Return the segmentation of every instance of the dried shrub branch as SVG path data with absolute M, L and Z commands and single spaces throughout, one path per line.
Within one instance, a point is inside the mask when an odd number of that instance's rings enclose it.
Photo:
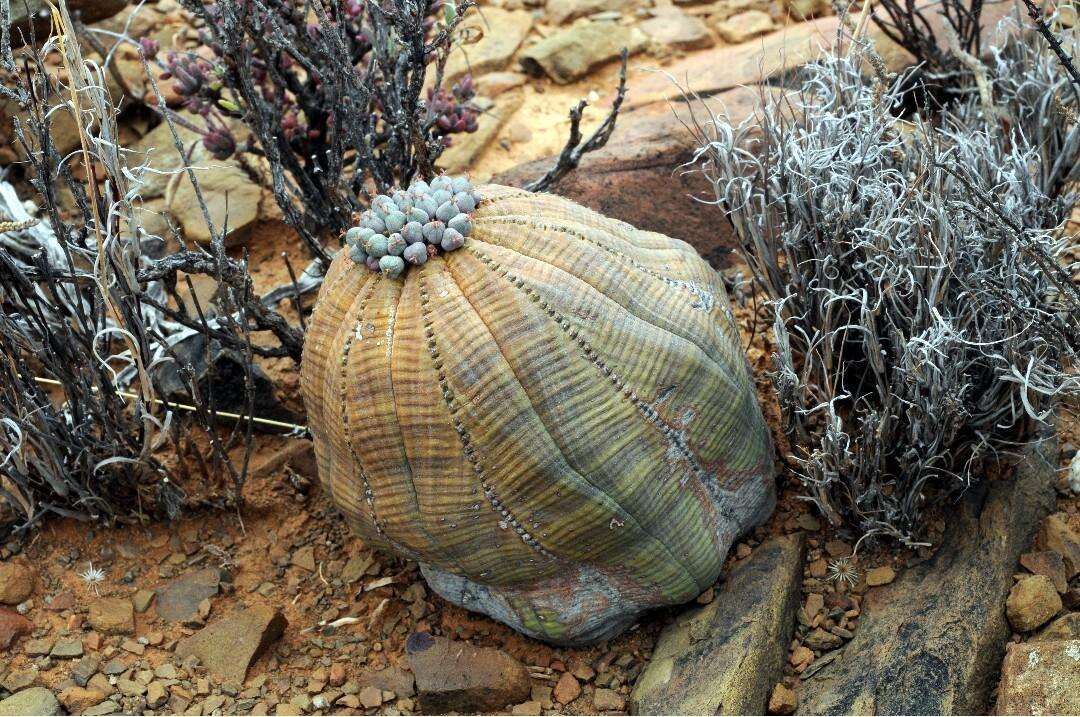
M 469 103 L 474 93 L 468 76 L 448 90 L 442 87 L 443 71 L 456 29 L 473 2 L 445 3 L 440 0 L 397 0 L 385 3 L 355 0 L 215 0 L 181 0 L 181 4 L 203 23 L 203 40 L 217 60 L 212 63 L 193 53 L 171 53 L 166 64 L 188 108 L 205 118 L 204 144 L 220 158 L 242 151 L 264 157 L 269 166 L 273 192 L 286 218 L 315 257 L 326 265 L 333 251 L 323 246 L 327 236 L 339 237 L 374 193 L 407 185 L 415 174 L 433 176 L 435 163 L 453 133 L 476 130 L 476 111 Z M 229 120 L 241 120 L 252 132 L 253 142 L 240 148 L 229 129 Z M 434 82 L 428 87 L 429 68 L 434 67 Z
M 864 536 L 886 535 L 912 545 L 925 538 L 922 509 L 979 479 L 984 460 L 1029 438 L 1034 428 L 1049 420 L 1057 401 L 1080 395 L 1080 379 L 1074 370 L 1080 349 L 1080 295 L 1059 262 L 1074 240 L 1060 231 L 1076 200 L 1070 189 L 1080 177 L 1080 129 L 1052 110 L 1056 101 L 1077 104 L 1052 54 L 1015 30 L 1006 45 L 992 50 L 993 61 L 985 69 L 993 106 L 989 109 L 974 82 L 965 85 L 949 109 L 916 115 L 911 123 L 897 118 L 904 77 L 890 87 L 862 75 L 863 50 L 811 65 L 798 96 L 769 102 L 753 125 L 734 127 L 718 118 L 702 129 L 698 163 L 715 188 L 716 201 L 736 228 L 744 257 L 774 311 L 775 384 L 793 446 L 792 460 L 810 498 L 833 524 L 849 524 Z
M 25 531 L 48 513 L 92 520 L 144 520 L 153 515 L 174 516 L 190 498 L 185 488 L 192 485 L 187 460 L 197 458 L 206 483 L 197 492 L 216 502 L 239 504 L 251 446 L 254 354 L 299 356 L 300 334 L 255 295 L 245 262 L 224 255 L 224 228 L 213 229 L 210 249 L 162 257 L 153 250 L 164 243 L 139 222 L 140 188 L 145 171 L 119 143 L 116 107 L 105 85 L 106 68 L 82 56 L 72 22 L 63 5 L 52 12 L 56 34 L 40 45 L 32 40 L 17 59 L 11 47 L 10 0 L 0 0 L 0 70 L 3 96 L 18 103 L 22 111 L 12 125 L 29 180 L 27 201 L 0 175 L 0 213 L 12 220 L 0 227 L 0 393 L 0 525 Z M 247 419 L 223 432 L 218 421 L 211 351 L 232 351 L 240 361 Z M 206 274 L 217 281 L 214 304 L 190 312 L 176 288 L 182 274 Z M 59 112 L 70 112 L 79 126 L 80 146 L 71 156 L 60 157 L 53 141 L 53 121 Z M 177 410 L 167 383 L 177 384 L 196 411 L 190 415 Z M 278 336 L 277 348 L 253 345 L 252 332 Z M 52 71 L 43 58 L 54 51 L 62 57 L 63 74 Z M 181 351 L 191 339 L 205 340 L 203 354 Z M 205 441 L 212 450 L 208 466 L 197 441 Z M 243 443 L 239 463 L 230 456 L 239 441 Z
M 625 47 L 621 53 L 621 67 L 616 95 L 609 113 L 594 133 L 584 142 L 580 127 L 584 111 L 588 105 L 587 100 L 581 100 L 577 106 L 571 109 L 569 116 L 571 124 L 568 139 L 552 168 L 541 177 L 527 184 L 523 188 L 529 191 L 538 192 L 546 191 L 556 184 L 566 175 L 577 168 L 585 154 L 598 150 L 605 146 L 613 133 L 617 119 L 626 95 L 628 51 Z

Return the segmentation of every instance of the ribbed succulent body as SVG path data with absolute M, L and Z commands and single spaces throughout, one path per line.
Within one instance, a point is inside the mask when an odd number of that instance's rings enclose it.
M 499 619 L 530 635 L 559 644 L 579 644 L 609 637 L 625 628 L 646 608 L 689 601 L 712 584 L 734 538 L 767 516 L 774 502 L 771 447 L 720 278 L 683 242 L 613 221 L 561 198 L 485 185 L 469 238 L 459 250 L 435 255 L 396 278 L 368 271 L 340 251 L 327 276 L 307 334 L 301 379 L 322 482 L 358 532 L 371 543 L 419 562 L 431 586 L 448 600 Z

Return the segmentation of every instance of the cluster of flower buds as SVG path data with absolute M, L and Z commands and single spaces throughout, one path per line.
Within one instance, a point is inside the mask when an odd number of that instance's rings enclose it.
M 224 126 L 220 127 L 215 126 L 211 126 L 203 136 L 202 142 L 205 148 L 210 152 L 212 157 L 218 160 L 223 161 L 231 157 L 237 151 L 237 144 L 236 139 L 229 128 Z
M 139 40 L 139 45 L 141 56 L 148 60 L 153 60 L 157 58 L 158 53 L 160 50 L 160 43 L 155 39 L 144 37 Z
M 183 98 L 185 108 L 194 113 L 205 117 L 214 110 L 214 99 L 220 92 L 222 83 L 210 63 L 190 53 L 182 52 L 168 52 L 166 60 L 166 72 L 161 75 L 162 80 L 174 79 L 173 88 L 178 95 Z
M 437 133 L 441 135 L 463 132 L 474 132 L 477 128 L 477 110 L 468 103 L 475 97 L 475 91 L 470 74 L 467 75 L 453 85 L 450 92 L 441 89 L 437 92 L 429 91 L 429 106 L 432 113 L 436 118 L 436 125 Z
M 370 209 L 362 213 L 359 225 L 348 230 L 344 238 L 353 261 L 393 278 L 400 276 L 408 264 L 421 265 L 440 251 L 452 251 L 460 248 L 473 229 L 472 215 L 481 199 L 467 178 L 442 175 L 429 182 L 415 180 L 406 191 L 399 190 L 390 195 L 376 195 Z

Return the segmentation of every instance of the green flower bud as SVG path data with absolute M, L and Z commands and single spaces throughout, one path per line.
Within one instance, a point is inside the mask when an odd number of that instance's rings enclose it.
M 372 257 L 379 258 L 387 254 L 388 242 L 388 238 L 381 234 L 375 234 L 368 238 L 363 247 L 366 253 Z
M 405 238 L 399 233 L 395 232 L 388 237 L 386 253 L 390 255 L 400 256 L 407 245 Z
M 401 275 L 405 268 L 405 262 L 400 256 L 384 256 L 379 259 L 379 267 L 383 274 L 391 278 L 396 278 Z
M 393 211 L 386 214 L 385 222 L 387 231 L 392 232 L 398 232 L 402 229 L 406 222 L 406 218 L 405 214 L 399 211 Z
M 404 249 L 403 258 L 410 263 L 416 265 L 422 265 L 428 260 L 428 249 L 426 243 L 420 242 L 411 244 Z

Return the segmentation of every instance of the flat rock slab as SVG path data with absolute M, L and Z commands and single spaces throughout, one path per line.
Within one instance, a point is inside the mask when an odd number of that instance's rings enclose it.
M 458 134 L 451 136 L 449 146 L 438 159 L 438 166 L 451 174 L 463 173 L 469 170 L 474 160 L 494 139 L 505 122 L 517 112 L 522 103 L 523 95 L 519 89 L 501 94 L 494 102 L 476 102 L 483 111 L 478 118 L 476 131 L 472 133 Z
M 425 714 L 468 713 L 498 710 L 528 699 L 531 692 L 531 682 L 527 668 L 502 650 L 488 647 L 481 647 L 420 632 L 410 636 L 406 644 L 409 664 L 415 676 L 416 688 L 422 710 Z
M 1001 679 L 995 713 L 999 715 L 1026 715 L 1049 714 L 1074 715 L 1080 714 L 1080 639 L 1033 642 L 1009 645 L 1002 667 Z
M 870 590 L 864 600 L 858 630 L 840 657 L 800 684 L 800 711 L 810 714 L 985 714 L 1010 632 L 1004 608 L 1019 557 L 1030 543 L 1040 520 L 1054 504 L 1052 456 L 1057 448 L 1049 441 L 1026 453 L 1013 478 L 971 488 L 951 515 L 941 547 L 930 560 L 909 569 L 892 584 Z
M 709 201 L 714 198 L 713 188 L 699 172 L 681 170 L 681 166 L 692 161 L 698 145 L 687 125 L 709 120 L 708 111 L 724 112 L 734 124 L 749 118 L 760 104 L 763 88 L 741 87 L 723 93 L 690 110 L 686 105 L 673 106 L 665 102 L 621 115 L 611 138 L 604 148 L 586 155 L 576 171 L 571 172 L 549 190 L 612 218 L 624 221 L 640 229 L 655 231 L 690 243 L 715 268 L 721 268 L 726 257 L 737 244 L 732 228 L 720 209 L 702 205 L 695 197 Z M 512 186 L 522 186 L 544 175 L 554 163 L 554 158 L 546 158 L 518 166 L 495 177 L 493 182 Z
M 26 618 L 14 611 L 4 608 L 0 608 L 0 651 L 7 651 L 18 638 L 30 634 L 33 629 L 33 624 Z
M 632 55 L 644 49 L 647 42 L 647 36 L 638 28 L 603 22 L 584 22 L 556 32 L 528 48 L 520 55 L 520 64 L 525 71 L 536 76 L 546 75 L 558 84 L 566 84 L 586 75 L 595 67 L 618 57 L 624 48 Z
M 135 630 L 133 603 L 128 598 L 105 597 L 96 600 L 90 604 L 88 620 L 92 628 L 101 633 L 111 635 L 128 635 L 133 634 Z
M 207 626 L 188 638 L 182 639 L 176 646 L 176 655 L 182 658 L 192 655 L 198 657 L 202 665 L 225 681 L 243 683 L 250 665 L 271 644 L 281 637 L 288 623 L 280 611 L 264 605 L 258 605 L 239 610 Z
M 61 708 L 59 702 L 52 692 L 42 687 L 32 687 L 18 692 L 0 702 L 0 715 L 61 715 Z
M 815 59 L 836 41 L 839 19 L 833 16 L 804 23 L 795 24 L 736 45 L 721 46 L 712 51 L 694 54 L 665 66 L 663 72 L 637 73 L 628 85 L 627 106 L 633 108 L 658 102 L 683 99 L 686 88 L 703 97 L 746 85 L 759 84 L 793 70 Z
M 220 571 L 215 568 L 206 568 L 201 570 L 186 573 L 174 579 L 164 587 L 157 591 L 156 610 L 159 617 L 169 622 L 179 622 L 199 616 L 199 603 L 218 594 L 221 580 Z
M 465 74 L 470 73 L 475 77 L 484 73 L 503 69 L 523 42 L 533 25 L 532 13 L 525 10 L 510 11 L 496 7 L 488 6 L 483 8 L 482 14 L 474 9 L 463 22 L 463 28 L 474 33 L 479 39 L 473 43 L 455 45 L 450 53 L 444 73 L 444 87 L 448 88 Z
M 634 714 L 763 714 L 772 686 L 780 679 L 801 595 L 799 590 L 803 567 L 803 538 L 801 534 L 770 539 L 756 548 L 752 555 L 730 571 L 710 604 L 687 613 L 663 630 L 649 662 L 639 678 L 630 699 Z

